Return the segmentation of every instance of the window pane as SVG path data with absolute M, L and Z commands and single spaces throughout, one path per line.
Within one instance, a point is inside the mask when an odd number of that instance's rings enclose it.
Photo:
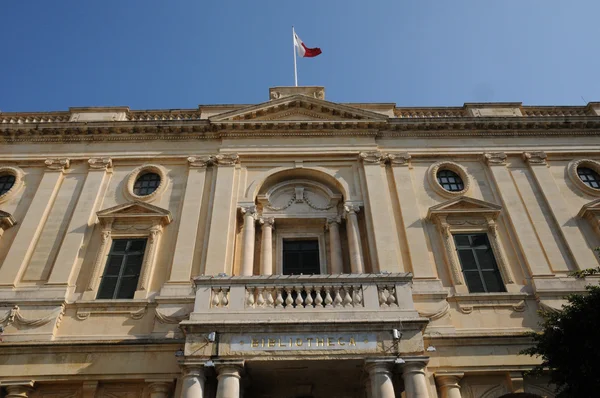
M 465 279 L 470 293 L 484 293 L 485 291 L 484 287 L 479 274 L 477 271 L 468 271 L 464 273 Z
M 495 271 L 482 271 L 483 278 L 488 292 L 504 292 L 506 291 L 499 272 Z
M 116 239 L 118 240 L 113 240 L 113 244 L 111 249 L 111 253 L 116 252 L 123 252 L 126 250 L 129 240 L 125 239 Z
M 319 249 L 318 240 L 292 240 L 283 242 L 283 274 L 287 275 L 292 274 L 298 275 L 301 274 L 320 274 Z
M 160 184 L 160 176 L 155 173 L 150 172 L 142 175 L 138 177 L 134 184 L 133 191 L 135 195 L 142 196 L 149 195 L 157 189 Z
M 110 255 L 108 259 L 108 260 L 105 271 L 105 275 L 110 276 L 118 276 L 121 268 L 122 261 L 124 256 L 122 255 Z
M 475 235 L 471 235 L 472 243 L 473 248 L 474 247 L 478 247 L 487 248 L 491 245 L 489 245 L 489 241 L 486 234 L 473 234 Z
M 126 261 L 125 268 L 122 276 L 137 276 L 140 272 L 143 259 L 143 254 L 136 254 L 132 255 L 128 255 Z
M 476 249 L 475 251 L 479 265 L 482 270 L 498 270 L 493 253 L 491 249 L 487 248 L 488 249 Z
M 463 246 L 470 247 L 469 235 L 454 235 L 454 238 L 456 246 Z
M 114 294 L 115 289 L 118 278 L 116 277 L 108 277 L 104 276 L 102 280 L 99 290 L 97 298 L 100 299 L 112 299 Z
M 13 186 L 15 182 L 15 176 L 11 174 L 5 174 L 1 176 L 0 177 L 0 195 L 2 195 L 8 192 Z
M 122 277 L 116 299 L 129 299 L 133 298 L 137 286 L 138 279 L 137 275 L 136 277 Z
M 131 240 L 129 246 L 128 251 L 132 252 L 133 251 L 143 251 L 145 248 L 146 243 L 146 239 L 137 239 L 135 240 Z
M 459 250 L 458 253 L 461 265 L 463 270 L 475 270 L 477 269 L 477 265 L 475 259 L 475 258 L 471 249 L 467 249 L 465 250 Z

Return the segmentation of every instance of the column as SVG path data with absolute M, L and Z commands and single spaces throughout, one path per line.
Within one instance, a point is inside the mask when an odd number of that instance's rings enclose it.
M 189 285 L 194 257 L 196 250 L 197 239 L 207 168 L 212 162 L 211 157 L 188 157 L 188 172 L 186 185 L 181 212 L 176 243 L 173 260 L 168 283 Z
M 459 383 L 461 379 L 464 375 L 464 373 L 451 373 L 446 374 L 436 374 L 435 379 L 439 389 L 441 396 L 440 398 L 461 398 L 460 386 Z
M 172 381 L 160 380 L 155 381 L 147 380 L 149 382 L 148 389 L 150 394 L 150 398 L 169 398 L 169 394 L 172 388 Z
M 205 377 L 203 369 L 201 366 L 191 366 L 183 365 L 183 377 L 181 391 L 181 398 L 204 398 L 205 382 Z
M 437 278 L 437 273 L 430 255 L 431 251 L 426 236 L 426 230 L 421 217 L 421 212 L 413 184 L 409 163 L 411 156 L 407 153 L 398 153 L 396 154 L 387 154 L 385 157 L 392 170 L 396 192 L 401 214 L 401 224 L 403 227 L 410 255 L 411 269 L 414 275 L 415 279 L 433 279 Z M 409 270 L 405 268 L 406 273 Z
M 343 274 L 343 264 L 341 242 L 339 228 L 342 219 L 338 216 L 338 217 L 327 218 L 326 228 L 327 228 L 329 232 L 329 237 L 330 253 L 331 263 L 330 274 Z
M 217 388 L 216 398 L 240 398 L 240 387 L 241 371 L 243 368 L 243 361 L 236 361 L 234 362 L 225 362 L 216 365 L 218 383 Z
M 272 243 L 272 232 L 274 225 L 274 218 L 261 218 L 260 223 L 262 227 L 261 260 L 260 273 L 262 275 L 273 275 Z
M 347 225 L 348 243 L 350 256 L 351 272 L 354 273 L 364 273 L 364 267 L 361 249 L 361 242 L 359 229 L 357 215 L 356 213 L 360 210 L 360 206 L 347 204 L 343 207 L 346 213 Z
M 402 377 L 404 381 L 405 389 L 407 398 L 428 398 L 429 396 L 427 384 L 424 370 L 425 366 L 425 362 L 406 362 L 402 368 Z
M 253 275 L 255 240 L 255 223 L 257 215 L 256 210 L 256 206 L 246 206 L 240 207 L 240 211 L 243 216 L 242 248 L 241 265 L 241 276 L 249 276 Z
M 504 213 L 512 225 L 522 254 L 531 275 L 534 276 L 547 276 L 552 275 L 549 263 L 540 243 L 539 238 L 530 221 L 529 215 L 521 200 L 521 196 L 514 183 L 511 173 L 506 164 L 507 155 L 502 152 L 486 153 L 484 158 L 495 181 L 497 192 L 501 199 L 504 207 Z
M 63 172 L 69 167 L 70 163 L 69 159 L 47 159 L 45 162 L 46 170 L 38 186 L 34 197 L 23 220 L 17 220 L 19 228 L 13 240 L 13 242 L 0 269 L 0 286 L 8 286 L 12 287 L 16 286 L 20 279 L 35 248 L 37 242 L 60 187 L 63 177 Z
M 9 381 L 3 381 L 2 386 L 6 388 L 7 393 L 5 398 L 26 398 L 30 396 L 34 389 L 34 381 L 17 381 L 13 382 Z
M 212 211 L 209 222 L 208 241 L 206 251 L 205 269 L 202 273 L 206 275 L 216 275 L 224 272 L 230 274 L 232 273 L 235 222 L 236 208 L 234 204 L 236 200 L 236 195 L 234 194 L 235 176 L 235 165 L 239 163 L 239 157 L 235 154 L 219 154 L 214 157 L 216 166 L 216 180 L 214 190 L 214 194 L 209 207 Z
M 374 269 L 396 272 L 402 272 L 404 268 L 402 262 L 397 227 L 392 206 L 390 192 L 385 164 L 385 160 L 380 152 L 364 152 L 359 154 L 363 164 L 365 180 L 367 203 L 365 209 L 367 216 L 369 234 L 373 239 L 369 241 L 370 253 Z
M 555 221 L 558 230 L 567 244 L 569 250 L 579 269 L 593 268 L 598 266 L 598 261 L 595 254 L 589 247 L 576 218 L 578 209 L 573 212 L 570 210 L 551 172 L 548 167 L 546 160 L 547 156 L 545 152 L 525 152 L 523 155 L 524 160 L 529 164 L 531 170 L 537 181 L 540 190 L 544 196 L 551 210 L 551 215 Z
M 365 366 L 365 370 L 368 372 L 369 376 L 368 384 L 370 384 L 370 398 L 395 398 L 395 393 L 393 384 L 391 371 L 393 363 L 393 361 L 368 361 Z
M 142 267 L 137 290 L 134 295 L 134 299 L 146 299 L 149 293 L 149 289 L 155 267 L 157 254 L 159 246 L 159 242 L 162 234 L 162 225 L 153 225 L 150 229 L 146 246 L 146 253 Z
M 74 286 L 74 273 L 77 263 L 80 258 L 80 248 L 85 245 L 84 241 L 89 241 L 91 233 L 95 223 L 95 214 L 102 200 L 101 189 L 108 177 L 112 172 L 112 160 L 108 158 L 92 158 L 88 160 L 89 169 L 77 203 L 72 215 L 53 267 L 48 280 L 47 285 L 57 285 Z

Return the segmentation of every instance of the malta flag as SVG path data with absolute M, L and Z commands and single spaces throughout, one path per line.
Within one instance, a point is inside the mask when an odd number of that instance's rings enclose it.
M 296 47 L 299 56 L 302 57 L 315 57 L 321 54 L 322 52 L 320 48 L 308 48 L 294 31 L 294 43 Z

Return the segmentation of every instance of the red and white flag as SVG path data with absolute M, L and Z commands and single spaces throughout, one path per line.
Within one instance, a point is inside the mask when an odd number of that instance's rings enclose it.
M 294 31 L 294 43 L 297 50 L 299 56 L 302 57 L 315 57 L 321 54 L 322 52 L 320 48 L 308 48 Z

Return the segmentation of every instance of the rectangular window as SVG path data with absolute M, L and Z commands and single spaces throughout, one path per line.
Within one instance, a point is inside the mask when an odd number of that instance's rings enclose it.
M 320 274 L 319 245 L 317 240 L 283 240 L 283 275 L 298 275 L 302 274 L 306 275 L 315 274 Z
M 506 290 L 499 271 L 487 234 L 483 233 L 477 234 L 457 234 L 453 235 L 458 256 L 460 261 L 463 274 L 470 293 L 478 293 L 505 292 Z
M 98 293 L 97 299 L 129 299 L 133 298 L 137 287 L 145 251 L 147 239 L 116 239 L 112 241 L 112 244 Z

